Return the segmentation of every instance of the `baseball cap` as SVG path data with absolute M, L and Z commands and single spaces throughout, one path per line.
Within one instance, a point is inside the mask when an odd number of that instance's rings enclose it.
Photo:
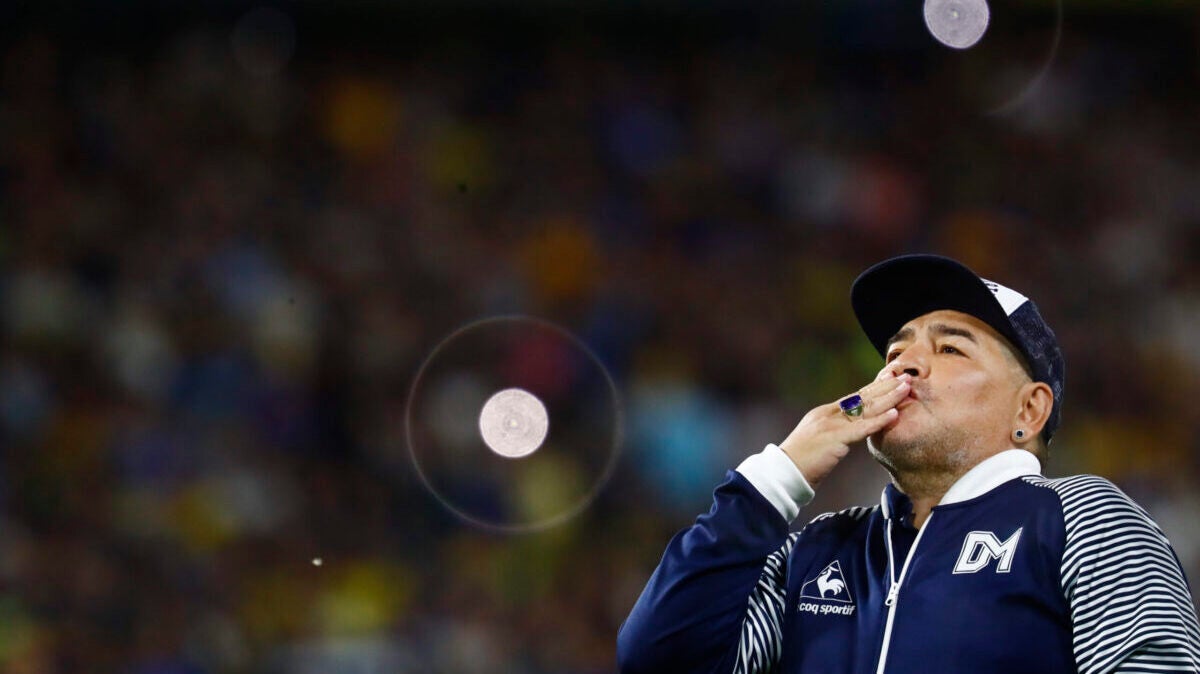
M 1048 443 L 1060 423 L 1065 374 L 1065 362 L 1054 333 L 1042 317 L 1033 301 L 1015 290 L 981 277 L 964 265 L 947 257 L 923 254 L 892 257 L 869 268 L 856 279 L 851 290 L 851 303 L 856 316 L 868 339 L 881 355 L 886 356 L 887 342 L 905 323 L 921 315 L 938 310 L 957 310 L 981 320 L 1007 339 L 1025 358 L 1032 371 L 1034 381 L 1045 382 L 1052 390 L 1054 402 L 1050 416 L 1041 433 Z

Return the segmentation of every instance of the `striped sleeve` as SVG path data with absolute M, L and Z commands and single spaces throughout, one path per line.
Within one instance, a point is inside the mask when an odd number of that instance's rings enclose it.
M 849 521 L 858 521 L 873 511 L 877 506 L 862 506 L 845 509 L 839 512 L 826 512 L 814 518 L 800 531 L 789 535 L 784 545 L 768 557 L 758 582 L 750 596 L 746 616 L 742 625 L 734 674 L 766 674 L 771 672 L 782 656 L 783 629 L 787 587 L 787 571 L 788 561 L 795 546 L 807 527 L 819 522 L 836 517 Z
M 1074 655 L 1079 674 L 1151 672 L 1200 672 L 1200 631 L 1186 580 L 1170 542 L 1149 515 L 1111 482 L 1093 475 L 1037 481 L 1057 492 L 1062 503 L 1066 537 L 1062 563 L 1062 587 L 1072 615 Z
M 787 561 L 800 533 L 794 533 L 789 535 L 784 545 L 768 557 L 761 576 L 750 596 L 747 613 L 742 626 L 736 662 L 733 670 L 735 674 L 764 674 L 771 671 L 780 658 L 782 651 L 782 630 L 786 591 L 786 577 Z

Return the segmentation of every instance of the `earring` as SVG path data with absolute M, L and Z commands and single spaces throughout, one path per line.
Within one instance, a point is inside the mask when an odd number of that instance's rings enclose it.
M 1024 439 L 1026 432 L 1022 429 L 1017 429 L 1014 433 L 1015 438 L 1019 441 Z

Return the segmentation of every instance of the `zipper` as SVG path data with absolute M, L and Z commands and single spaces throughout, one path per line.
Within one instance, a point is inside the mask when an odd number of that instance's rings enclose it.
M 885 602 L 888 610 L 876 674 L 883 674 L 885 668 L 892 632 L 895 610 L 901 585 L 907 573 L 917 547 L 933 516 L 931 512 L 916 536 L 902 566 L 899 577 L 895 576 L 895 566 L 892 543 L 892 519 L 888 520 L 886 543 L 887 550 L 890 586 Z

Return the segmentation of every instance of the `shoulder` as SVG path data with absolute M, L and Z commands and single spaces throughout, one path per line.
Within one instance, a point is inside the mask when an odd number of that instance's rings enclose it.
M 877 506 L 857 506 L 851 507 L 838 511 L 827 512 L 817 515 L 809 521 L 809 525 L 819 522 L 829 521 L 836 522 L 857 522 L 863 520 L 879 508 Z
M 1101 575 L 1120 573 L 1124 569 L 1147 565 L 1172 567 L 1175 563 L 1175 557 L 1166 536 L 1146 511 L 1111 481 L 1095 475 L 1078 475 L 1058 479 L 1026 478 L 1030 483 L 1045 487 L 1055 492 L 1061 500 L 1066 536 L 1066 545 L 1063 555 L 1064 586 L 1068 586 L 1089 569 Z M 1104 565 L 1096 566 L 1098 560 L 1104 560 Z
M 839 511 L 823 513 L 814 517 L 802 528 L 789 534 L 784 543 L 768 557 L 764 566 L 764 574 L 781 582 L 785 575 L 787 563 L 801 538 L 805 539 L 804 550 L 811 551 L 822 548 L 823 544 L 833 544 L 854 536 L 864 529 L 872 514 L 878 510 L 879 506 L 856 506 Z
M 811 519 L 797 534 L 808 537 L 822 535 L 847 535 L 862 528 L 880 508 L 877 506 L 855 506 L 838 511 L 822 513 Z
M 1048 478 L 1040 476 L 1027 476 L 1022 479 L 1027 483 L 1051 489 L 1061 495 L 1075 497 L 1089 495 L 1119 496 L 1128 500 L 1128 498 L 1117 486 L 1107 479 L 1096 475 L 1086 474 L 1077 475 L 1055 478 Z
M 1048 489 L 1055 493 L 1061 501 L 1064 517 L 1070 529 L 1073 523 L 1084 521 L 1103 521 L 1116 515 L 1123 515 L 1157 528 L 1146 511 L 1112 482 L 1100 476 L 1086 474 L 1059 478 L 1027 477 L 1022 479 L 1032 485 Z
M 799 530 L 789 534 L 784 544 L 771 555 L 768 560 L 768 566 L 778 563 L 790 555 L 797 542 L 802 536 L 808 539 L 819 536 L 828 535 L 845 535 L 849 532 L 859 528 L 869 517 L 872 513 L 878 510 L 878 506 L 856 506 L 839 511 L 822 513 L 813 518 Z

